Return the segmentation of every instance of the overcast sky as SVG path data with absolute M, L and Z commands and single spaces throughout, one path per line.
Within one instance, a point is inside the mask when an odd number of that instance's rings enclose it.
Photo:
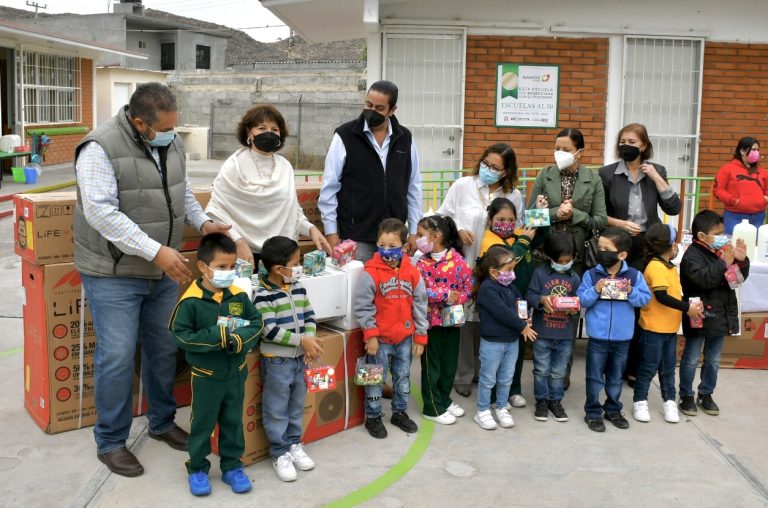
M 256 0 L 144 0 L 143 4 L 147 7 L 223 25 L 233 28 L 241 29 L 257 40 L 269 42 L 289 36 L 289 29 L 284 26 L 272 28 L 244 28 L 282 25 L 281 21 L 265 8 Z M 110 12 L 112 1 L 102 0 L 33 0 L 42 5 L 47 5 L 46 13 L 66 13 L 89 14 Z M 26 5 L 26 0 L 0 0 L 0 5 L 27 10 L 35 9 Z

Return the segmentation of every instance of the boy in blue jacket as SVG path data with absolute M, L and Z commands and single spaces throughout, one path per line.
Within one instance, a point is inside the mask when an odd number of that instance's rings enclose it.
M 649 303 L 651 295 L 643 276 L 638 270 L 628 266 L 625 260 L 633 242 L 627 231 L 614 227 L 609 227 L 602 232 L 598 241 L 597 266 L 585 272 L 578 293 L 582 307 L 586 309 L 586 322 L 589 338 L 586 363 L 586 386 L 585 421 L 592 431 L 605 432 L 603 415 L 619 429 L 627 429 L 630 425 L 621 412 L 623 406 L 620 400 L 622 385 L 622 375 L 628 355 L 629 344 L 634 332 L 635 310 Z M 599 396 L 604 387 L 607 398 L 604 405 L 600 405 Z

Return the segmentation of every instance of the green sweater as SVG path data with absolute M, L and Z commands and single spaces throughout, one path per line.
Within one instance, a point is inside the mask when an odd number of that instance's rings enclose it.
M 192 374 L 220 380 L 236 377 L 246 367 L 245 355 L 257 345 L 263 325 L 260 315 L 244 291 L 234 286 L 225 289 L 220 293 L 215 294 L 204 288 L 199 279 L 191 284 L 178 303 L 172 315 L 169 327 L 176 340 L 178 347 L 184 350 L 187 361 L 192 367 Z M 248 325 L 230 331 L 227 326 L 217 324 L 220 317 L 236 317 L 250 321 Z M 227 350 L 227 342 L 233 342 L 232 352 Z

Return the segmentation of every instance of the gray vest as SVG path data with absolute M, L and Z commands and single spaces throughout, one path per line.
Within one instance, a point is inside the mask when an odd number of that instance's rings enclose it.
M 89 133 L 76 148 L 75 161 L 82 149 L 88 142 L 96 142 L 105 150 L 113 167 L 118 184 L 119 210 L 135 223 L 151 238 L 163 245 L 177 248 L 181 241 L 185 219 L 186 169 L 183 145 L 178 137 L 166 148 L 159 148 L 161 161 L 165 158 L 166 179 L 165 183 L 151 154 L 129 122 L 126 115 L 127 106 L 113 118 Z M 82 207 L 81 190 L 78 185 L 77 194 L 78 199 L 74 219 L 74 263 L 79 272 L 92 276 L 131 277 L 158 279 L 163 276 L 162 271 L 153 263 L 138 256 L 126 255 L 88 224 Z

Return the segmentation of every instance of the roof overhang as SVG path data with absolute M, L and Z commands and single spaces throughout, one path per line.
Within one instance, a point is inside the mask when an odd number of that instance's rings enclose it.
M 306 40 L 314 43 L 363 38 L 370 32 L 377 32 L 379 28 L 379 0 L 260 0 L 261 4 L 297 32 Z

